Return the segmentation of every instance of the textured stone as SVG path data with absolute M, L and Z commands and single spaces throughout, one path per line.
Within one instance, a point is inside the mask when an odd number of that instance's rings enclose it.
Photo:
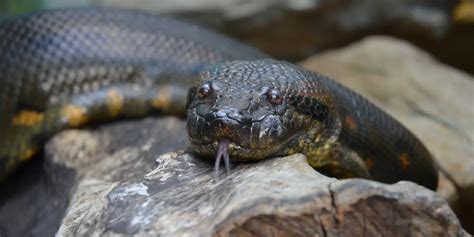
M 38 157 L 22 167 L 12 176 L 0 184 L 0 236 L 53 236 L 59 227 L 72 195 L 82 177 L 95 177 L 112 182 L 115 180 L 132 179 L 152 170 L 155 165 L 155 154 L 159 154 L 187 148 L 187 140 L 184 121 L 173 117 L 156 118 L 107 124 L 99 127 L 79 130 L 68 130 L 55 136 L 46 148 L 46 158 Z
M 72 130 L 61 133 L 49 143 L 47 152 L 53 163 L 60 163 L 77 172 L 75 189 L 71 194 L 70 204 L 56 235 L 117 236 L 133 235 L 196 236 L 269 236 L 275 234 L 286 236 L 304 236 L 308 235 L 333 236 L 375 235 L 400 236 L 411 234 L 425 236 L 467 236 L 445 200 L 421 186 L 408 182 L 402 182 L 392 185 L 388 185 L 362 179 L 338 180 L 321 175 L 308 165 L 304 156 L 298 155 L 247 164 L 234 164 L 230 172 L 215 173 L 212 163 L 182 151 L 167 153 L 158 147 L 167 147 L 180 137 L 171 137 L 171 132 L 184 133 L 184 121 L 170 118 L 160 119 L 148 119 L 143 122 L 129 122 L 104 126 L 100 130 L 92 131 Z M 79 153 L 86 154 L 88 162 L 76 162 Z M 184 149 L 187 142 L 177 142 L 171 149 Z
M 474 78 L 467 74 L 440 63 L 424 52 L 404 41 L 386 37 L 369 37 L 362 41 L 341 49 L 329 52 L 307 59 L 300 64 L 304 67 L 325 74 L 355 90 L 368 98 L 404 124 L 420 138 L 431 152 L 439 164 L 455 182 L 460 189 L 461 206 L 474 203 L 474 107 L 472 103 L 474 92 Z M 439 186 L 448 188 L 440 191 L 447 199 L 456 200 L 454 187 L 445 183 Z M 474 209 L 464 208 L 464 211 L 474 213 Z
M 339 181 L 319 174 L 310 167 L 302 155 L 271 159 L 263 162 L 237 165 L 230 173 L 215 174 L 211 163 L 181 152 L 173 152 L 158 156 L 156 168 L 140 177 L 131 179 L 113 180 L 86 176 L 80 182 L 58 232 L 59 236 L 79 235 L 120 236 L 130 235 L 165 236 L 270 236 L 276 234 L 283 236 L 345 236 L 364 235 L 405 236 L 410 234 L 424 236 L 469 236 L 462 230 L 456 217 L 443 199 L 432 192 L 418 185 L 408 182 L 402 182 L 392 185 L 387 185 L 360 179 Z

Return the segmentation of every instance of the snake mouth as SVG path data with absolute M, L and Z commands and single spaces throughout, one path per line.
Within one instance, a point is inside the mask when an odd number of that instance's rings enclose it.
M 209 104 L 203 103 L 191 106 L 188 110 L 187 125 L 188 137 L 193 150 L 200 156 L 216 160 L 216 165 L 218 168 L 218 162 L 224 161 L 243 162 L 260 160 L 268 157 L 275 156 L 282 148 L 290 132 L 282 125 L 281 116 L 268 108 L 262 108 L 253 112 L 247 110 L 237 109 L 228 106 L 218 109 Z
M 230 170 L 230 151 L 237 151 L 244 152 L 242 151 L 249 148 L 244 148 L 231 142 L 229 139 L 225 139 L 221 139 L 218 143 L 217 141 L 212 143 L 212 146 L 214 146 L 216 151 L 215 158 L 215 172 L 217 173 L 220 167 L 221 160 L 225 161 L 224 162 L 225 168 L 227 172 Z M 246 152 L 250 152 L 248 149 Z M 253 152 L 255 153 L 255 149 Z
M 228 138 L 223 138 L 209 142 L 203 142 L 202 139 L 196 139 L 190 138 L 190 142 L 195 152 L 204 157 L 217 159 L 222 158 L 225 162 L 227 160 L 235 162 L 244 162 L 260 160 L 273 155 L 280 151 L 280 146 L 275 146 L 268 148 L 254 148 L 241 145 Z

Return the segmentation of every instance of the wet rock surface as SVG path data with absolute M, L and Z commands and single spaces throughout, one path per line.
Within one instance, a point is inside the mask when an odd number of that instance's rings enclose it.
M 440 185 L 440 192 L 449 200 L 453 201 L 462 214 L 465 225 L 474 228 L 474 206 L 474 122 L 474 107 L 472 103 L 474 92 L 474 78 L 467 74 L 440 63 L 424 52 L 404 41 L 386 37 L 369 37 L 362 41 L 342 49 L 336 50 L 307 59 L 300 64 L 304 67 L 325 74 L 367 97 L 401 122 L 417 135 L 425 144 L 439 164 L 453 180 L 458 189 L 456 194 L 456 189 L 445 180 Z

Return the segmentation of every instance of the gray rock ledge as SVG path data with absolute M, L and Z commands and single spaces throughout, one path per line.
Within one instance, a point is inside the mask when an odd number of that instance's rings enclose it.
M 89 172 L 83 174 L 78 183 L 67 211 L 57 235 L 62 236 L 126 236 L 130 235 L 151 236 L 334 236 L 468 236 L 449 207 L 446 201 L 433 192 L 410 182 L 401 182 L 391 185 L 360 179 L 338 180 L 321 175 L 310 167 L 302 155 L 271 159 L 262 162 L 235 165 L 229 173 L 222 172 L 215 175 L 212 164 L 207 161 L 197 158 L 185 152 L 169 152 L 157 157 L 157 163 L 152 170 L 133 177 L 128 176 L 102 178 L 92 174 L 94 170 L 101 170 L 100 165 L 88 168 Z M 118 157 L 109 156 L 102 159 L 117 159 Z M 77 131 L 71 131 L 72 135 L 77 137 Z

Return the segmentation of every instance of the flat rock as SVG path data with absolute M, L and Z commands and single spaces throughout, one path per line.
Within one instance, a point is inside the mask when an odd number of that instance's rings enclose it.
M 302 155 L 271 159 L 261 162 L 246 164 L 234 164 L 230 172 L 215 173 L 212 162 L 198 158 L 182 150 L 163 154 L 163 150 L 154 149 L 164 146 L 157 141 L 165 139 L 167 144 L 172 140 L 167 131 L 184 130 L 184 122 L 176 119 L 148 119 L 143 122 L 129 122 L 106 126 L 97 131 L 70 130 L 57 135 L 48 145 L 47 152 L 51 163 L 60 164 L 77 171 L 75 187 L 71 194 L 71 200 L 56 235 L 105 236 L 124 236 L 133 235 L 154 236 L 158 235 L 169 236 L 305 236 L 309 235 L 332 236 L 374 235 L 399 236 L 410 234 L 425 236 L 467 236 L 446 201 L 435 193 L 409 181 L 388 185 L 362 179 L 338 180 L 321 175 L 310 167 Z M 178 143 L 172 148 L 179 149 L 187 143 Z
M 348 47 L 324 53 L 301 62 L 302 67 L 325 74 L 360 93 L 382 108 L 404 124 L 419 137 L 431 152 L 436 160 L 452 179 L 459 188 L 462 209 L 467 212 L 474 213 L 474 107 L 472 103 L 474 92 L 474 77 L 438 62 L 426 53 L 406 42 L 392 38 L 377 36 L 367 38 Z M 456 195 L 454 187 L 442 179 L 439 192 L 448 199 L 455 200 Z M 472 216 L 466 219 L 474 220 Z

